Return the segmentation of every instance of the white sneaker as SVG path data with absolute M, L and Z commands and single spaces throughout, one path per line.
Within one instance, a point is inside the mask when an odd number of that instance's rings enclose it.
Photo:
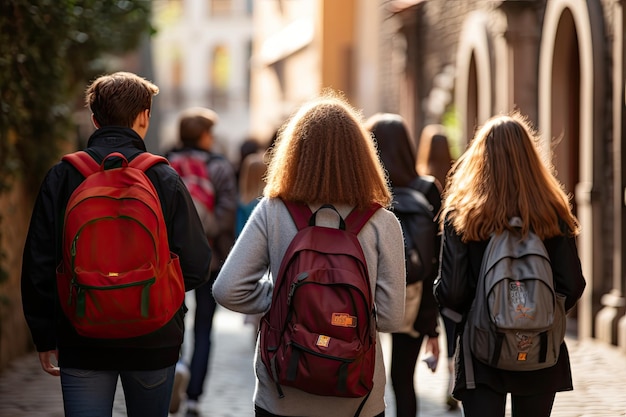
M 186 396 L 186 390 L 190 377 L 190 373 L 187 367 L 184 363 L 180 362 L 176 364 L 174 384 L 171 401 L 170 403 L 169 412 L 173 414 L 178 412 L 181 402 Z
M 200 416 L 199 407 L 198 409 L 199 405 L 198 402 L 194 400 L 188 400 L 186 404 L 186 417 L 199 416 Z

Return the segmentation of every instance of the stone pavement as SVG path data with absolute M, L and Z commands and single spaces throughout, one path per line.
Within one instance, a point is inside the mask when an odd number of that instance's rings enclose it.
M 219 308 L 216 316 L 213 353 L 209 377 L 206 384 L 206 393 L 201 400 L 202 417 L 253 417 L 252 398 L 254 387 L 254 377 L 252 364 L 254 351 L 252 326 L 244 324 L 242 315 Z M 623 391 L 626 380 L 626 355 L 609 346 L 591 340 L 579 341 L 573 338 L 568 338 L 574 378 L 575 391 L 557 394 L 552 417 L 626 417 L 626 396 Z M 63 417 L 63 411 L 59 379 L 44 373 L 40 368 L 36 354 L 29 354 L 17 360 L 0 375 L 0 417 Z M 417 383 L 420 401 L 420 417 L 453 417 L 462 415 L 461 411 L 447 412 L 444 399 L 448 376 L 445 364 L 442 360 L 435 374 L 428 371 L 425 364 L 420 361 L 417 374 Z M 113 417 L 125 417 L 123 394 L 119 386 Z M 386 416 L 395 417 L 392 391 L 388 384 Z M 389 335 L 383 335 L 383 345 L 388 359 Z M 189 348 L 185 346 L 185 355 L 189 355 Z M 173 417 L 185 417 L 182 412 Z

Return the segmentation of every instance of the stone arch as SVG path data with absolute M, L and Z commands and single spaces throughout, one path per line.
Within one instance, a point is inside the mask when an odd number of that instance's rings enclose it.
M 570 111 L 578 120 L 577 128 L 578 156 L 578 181 L 574 186 L 574 191 L 577 213 L 583 231 L 578 242 L 583 272 L 588 282 L 587 290 L 579 306 L 579 334 L 583 337 L 591 337 L 593 330 L 593 309 L 592 296 L 594 279 L 602 280 L 603 243 L 601 238 L 601 217 L 600 202 L 597 197 L 602 183 L 601 177 L 603 134 L 604 91 L 603 68 L 603 20 L 601 8 L 596 0 L 550 0 L 546 5 L 542 33 L 539 62 L 539 109 L 538 127 L 541 133 L 542 148 L 545 156 L 551 158 L 553 139 L 562 132 L 556 131 L 553 121 L 559 118 L 558 112 Z M 558 73 L 559 63 L 555 61 L 559 39 L 573 34 L 562 33 L 566 30 L 572 30 L 577 42 L 579 62 L 579 92 L 578 107 L 573 109 L 556 108 L 553 95 L 556 76 L 564 74 Z M 571 20 L 571 28 L 561 26 L 564 16 Z
M 459 124 L 464 142 L 460 144 L 462 149 L 471 139 L 476 126 L 482 124 L 491 116 L 493 96 L 493 75 L 490 36 L 487 28 L 488 20 L 488 15 L 480 10 L 471 13 L 464 22 L 460 35 L 456 63 L 457 72 L 455 90 L 455 104 Z

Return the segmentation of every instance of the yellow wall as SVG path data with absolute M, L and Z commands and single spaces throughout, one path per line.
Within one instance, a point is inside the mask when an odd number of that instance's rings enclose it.
M 355 24 L 355 6 L 356 0 L 321 0 L 320 5 L 320 16 L 319 23 L 321 27 L 319 32 L 321 41 L 321 57 L 322 87 L 331 87 L 345 92 L 349 99 L 353 99 L 355 83 L 353 75 Z

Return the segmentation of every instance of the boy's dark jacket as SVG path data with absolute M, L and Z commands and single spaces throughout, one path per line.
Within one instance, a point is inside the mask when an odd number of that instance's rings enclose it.
M 61 243 L 65 208 L 71 194 L 84 178 L 73 166 L 66 162 L 58 162 L 46 175 L 36 200 L 24 249 L 21 280 L 23 310 L 38 352 L 59 349 L 59 365 L 63 367 L 99 370 L 137 370 L 160 369 L 174 364 L 178 359 L 184 331 L 183 321 L 186 310 L 184 303 L 176 316 L 160 330 L 144 336 L 128 339 L 93 339 L 82 337 L 76 333 L 61 310 L 56 290 L 56 268 L 62 257 Z M 160 199 L 167 227 L 170 250 L 179 255 L 187 292 L 207 282 L 211 252 L 190 196 L 175 170 L 165 164 L 157 164 L 145 172 L 156 188 Z M 129 160 L 146 150 L 144 142 L 140 136 L 130 128 L 114 127 L 104 127 L 95 131 L 90 138 L 86 150 L 92 155 L 98 155 L 98 162 L 110 152 L 120 152 Z

